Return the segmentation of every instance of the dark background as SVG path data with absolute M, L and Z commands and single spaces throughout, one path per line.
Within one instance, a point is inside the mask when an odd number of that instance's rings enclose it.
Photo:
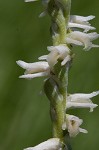
M 50 18 L 47 16 L 43 18 L 39 19 L 38 16 L 43 10 L 41 3 L 42 2 L 26 3 L 22 0 L 0 0 L 0 150 L 21 150 L 24 148 L 35 145 L 51 137 L 52 132 L 50 119 L 49 112 L 49 102 L 44 94 L 40 95 L 40 92 L 43 88 L 43 79 L 40 78 L 31 80 L 19 79 L 18 76 L 23 74 L 24 70 L 16 65 L 16 61 L 20 59 L 29 62 L 35 62 L 39 56 L 43 55 L 48 53 L 46 47 L 52 44 L 50 35 L 49 31 L 50 25 Z M 82 92 L 89 93 L 93 91 L 99 90 L 99 48 L 92 49 L 88 52 L 83 51 L 82 48 L 75 47 L 73 50 L 75 54 L 75 58 L 71 69 L 69 73 L 69 85 L 68 92 L 73 93 Z M 74 114 L 85 120 L 82 127 L 87 129 L 89 133 L 87 134 L 80 134 L 75 138 L 71 140 L 73 150 L 84 150 L 91 149 L 89 150 L 99 149 L 99 107 L 97 107 L 92 114 L 88 112 L 90 111 L 85 109 L 73 110 L 69 113 Z M 94 15 L 97 17 L 92 21 L 92 25 L 96 27 L 99 34 L 99 0 L 90 1 L 92 0 L 76 0 L 72 1 L 72 5 L 71 14 L 75 14 L 85 16 L 90 15 Z M 92 99 L 95 103 L 99 104 L 99 96 Z M 99 39 L 94 42 L 99 43 Z

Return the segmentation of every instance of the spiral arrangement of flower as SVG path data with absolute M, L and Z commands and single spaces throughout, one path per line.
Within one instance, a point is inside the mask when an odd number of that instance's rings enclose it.
M 49 51 L 48 55 L 44 55 L 39 57 L 37 62 L 31 63 L 27 63 L 21 60 L 18 60 L 17 63 L 19 66 L 26 70 L 24 74 L 20 76 L 20 78 L 31 79 L 35 78 L 36 77 L 41 77 L 45 76 L 47 80 L 44 80 L 44 91 L 50 102 L 50 109 L 51 119 L 53 126 L 53 137 L 50 139 L 34 147 L 30 147 L 25 149 L 26 150 L 68 150 L 70 149 L 68 145 L 67 138 L 74 137 L 80 132 L 85 133 L 87 133 L 87 130 L 80 128 L 80 127 L 83 122 L 84 121 L 76 116 L 68 114 L 68 109 L 73 108 L 89 108 L 91 113 L 96 106 L 97 108 L 97 104 L 94 104 L 91 100 L 93 97 L 98 95 L 99 91 L 94 92 L 87 94 L 79 93 L 73 94 L 69 94 L 68 89 L 68 74 L 71 64 L 72 60 L 73 62 L 74 55 L 72 50 L 75 45 L 78 46 L 82 46 L 85 51 L 87 51 L 94 47 L 99 47 L 99 45 L 93 44 L 93 40 L 97 39 L 99 36 L 96 32 L 89 32 L 90 30 L 92 31 L 96 29 L 88 22 L 96 17 L 91 15 L 86 17 L 82 16 L 74 15 L 70 15 L 71 4 L 71 0 L 42 0 L 42 3 L 45 9 L 43 13 L 39 14 L 41 18 L 47 14 L 50 16 L 51 20 L 51 33 L 53 45 L 47 47 L 48 53 Z M 33 0 L 25 0 L 25 2 L 31 2 L 35 0 Z

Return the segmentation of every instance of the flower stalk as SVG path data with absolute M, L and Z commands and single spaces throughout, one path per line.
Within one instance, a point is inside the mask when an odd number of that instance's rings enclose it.
M 97 108 L 97 104 L 94 104 L 91 99 L 95 96 L 99 95 L 99 91 L 93 92 L 89 94 L 79 93 L 73 94 L 69 94 L 68 91 L 68 74 L 71 64 L 74 55 L 72 50 L 73 46 L 77 45 L 78 46 L 84 46 L 83 50 L 89 50 L 94 47 L 99 47 L 99 45 L 94 44 L 91 42 L 99 37 L 99 35 L 95 32 L 88 33 L 90 29 L 92 31 L 96 29 L 88 22 L 96 17 L 91 15 L 86 17 L 75 15 L 70 15 L 71 4 L 71 0 L 42 0 L 42 4 L 43 4 L 45 8 L 44 12 L 40 14 L 41 17 L 47 14 L 49 14 L 49 15 L 51 19 L 51 30 L 50 28 L 52 39 L 53 44 L 54 45 L 46 47 L 50 54 L 46 55 L 40 56 L 38 62 L 31 63 L 27 63 L 23 61 L 20 60 L 16 62 L 19 66 L 26 70 L 24 75 L 21 75 L 20 78 L 31 79 L 35 78 L 36 77 L 41 77 L 45 76 L 47 78 L 44 82 L 44 91 L 50 103 L 50 113 L 53 129 L 52 128 L 53 134 L 53 138 L 46 141 L 34 147 L 30 147 L 24 150 L 71 150 L 70 139 L 71 137 L 75 137 L 78 133 L 82 132 L 83 133 L 87 133 L 87 130 L 83 129 L 80 127 L 83 122 L 83 120 L 73 115 L 71 115 L 67 114 L 68 109 L 77 108 L 89 108 L 91 113 L 96 106 Z M 25 2 L 31 2 L 36 0 L 25 0 Z

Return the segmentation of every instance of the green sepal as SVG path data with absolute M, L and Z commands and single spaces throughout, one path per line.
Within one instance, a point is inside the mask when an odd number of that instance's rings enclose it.
M 51 78 L 50 78 L 46 80 L 44 86 L 44 90 L 46 95 L 50 101 L 51 103 L 51 105 L 55 106 L 57 102 L 63 100 L 63 96 L 60 94 L 57 83 Z

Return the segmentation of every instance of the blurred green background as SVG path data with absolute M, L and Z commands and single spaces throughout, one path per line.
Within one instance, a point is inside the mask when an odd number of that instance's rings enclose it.
M 52 44 L 50 35 L 49 31 L 50 25 L 50 20 L 48 16 L 40 19 L 38 17 L 43 9 L 41 2 L 26 3 L 22 0 L 0 0 L 0 150 L 22 150 L 27 147 L 35 145 L 40 142 L 46 140 L 51 137 L 52 133 L 49 112 L 49 102 L 44 94 L 40 95 L 40 92 L 43 88 L 43 79 L 36 79 L 30 80 L 20 79 L 17 77 L 25 72 L 21 68 L 16 65 L 16 60 L 20 59 L 28 62 L 32 62 L 37 61 L 37 58 L 42 55 L 48 53 L 46 49 L 47 46 Z M 99 48 L 95 49 L 91 49 L 91 51 L 87 52 L 83 51 L 82 48 L 75 47 L 73 50 L 75 53 L 75 58 L 71 69 L 69 73 L 69 86 L 68 91 L 71 93 L 83 92 L 88 93 L 94 91 L 99 90 Z M 99 149 L 99 107 L 97 107 L 93 113 L 89 113 L 89 110 L 83 109 L 75 110 L 71 110 L 70 113 L 78 116 L 84 120 L 82 127 L 87 129 L 90 132 L 87 134 L 80 134 L 75 138 L 70 141 L 74 150 L 84 150 L 91 149 L 89 150 Z M 72 2 L 72 7 L 71 14 L 75 14 L 85 16 L 90 15 L 94 15 L 97 17 L 91 22 L 97 29 L 98 34 L 99 32 L 99 1 L 97 0 L 92 1 L 88 0 L 76 0 Z M 92 99 L 95 103 L 99 104 L 99 96 Z M 99 40 L 94 41 L 99 44 Z

